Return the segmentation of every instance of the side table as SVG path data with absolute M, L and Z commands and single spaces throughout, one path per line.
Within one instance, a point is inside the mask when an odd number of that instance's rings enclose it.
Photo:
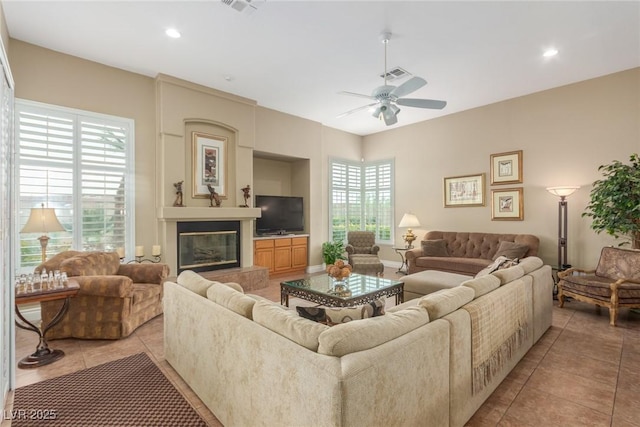
M 391 248 L 401 257 L 402 262 L 400 268 L 398 269 L 396 273 L 399 274 L 403 274 L 407 275 L 408 273 L 408 264 L 407 264 L 405 255 L 407 251 L 412 249 L 414 248 L 402 247 L 395 247 L 395 246 Z
M 70 298 L 76 296 L 79 290 L 79 285 L 74 279 L 69 279 L 64 285 L 53 288 L 45 285 L 32 290 L 16 290 L 15 303 L 15 311 L 16 315 L 23 323 L 19 322 L 16 318 L 16 326 L 26 330 L 30 330 L 38 334 L 40 339 L 35 352 L 25 357 L 19 361 L 18 367 L 24 369 L 36 368 L 51 363 L 65 356 L 63 350 L 53 350 L 49 348 L 46 338 L 47 331 L 61 321 L 68 309 Z M 42 324 L 40 328 L 25 319 L 18 309 L 18 305 L 22 304 L 58 300 L 65 299 L 59 311 L 56 315 L 47 325 Z

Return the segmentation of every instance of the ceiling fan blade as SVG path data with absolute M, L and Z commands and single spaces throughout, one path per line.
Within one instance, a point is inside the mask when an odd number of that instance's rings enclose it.
M 345 91 L 340 91 L 342 92 L 338 92 L 338 94 L 360 97 L 370 99 L 376 99 L 375 97 L 368 95 L 351 92 Z
M 398 98 L 402 97 L 411 93 L 417 90 L 427 84 L 426 80 L 420 77 L 414 76 L 394 89 L 390 94 L 392 96 Z
M 446 101 L 426 99 L 408 98 L 401 98 L 394 101 L 399 105 L 411 107 L 423 108 L 434 109 L 443 109 L 447 105 Z
M 378 104 L 377 102 L 375 103 L 374 103 L 359 107 L 342 113 L 337 116 L 337 118 L 341 118 L 359 111 L 370 108 Z

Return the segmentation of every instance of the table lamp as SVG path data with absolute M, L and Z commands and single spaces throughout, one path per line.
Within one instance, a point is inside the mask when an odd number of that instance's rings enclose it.
M 40 208 L 32 208 L 27 222 L 22 229 L 20 233 L 42 233 L 44 234 L 37 239 L 40 241 L 42 253 L 42 262 L 46 262 L 46 250 L 49 239 L 46 233 L 51 232 L 66 231 L 59 221 L 53 208 L 45 208 L 43 202 Z
M 405 213 L 397 227 L 402 228 L 407 228 L 407 232 L 402 236 L 406 243 L 406 247 L 409 249 L 413 248 L 412 242 L 416 240 L 417 237 L 412 233 L 412 227 L 419 227 L 420 225 L 419 221 L 414 214 Z

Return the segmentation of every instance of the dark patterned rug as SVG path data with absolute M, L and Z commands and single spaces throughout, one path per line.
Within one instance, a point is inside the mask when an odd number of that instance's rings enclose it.
M 145 353 L 140 353 L 135 355 L 66 375 L 16 389 L 12 413 L 4 416 L 11 416 L 13 427 L 30 426 L 119 426 L 207 426 L 202 419 Z

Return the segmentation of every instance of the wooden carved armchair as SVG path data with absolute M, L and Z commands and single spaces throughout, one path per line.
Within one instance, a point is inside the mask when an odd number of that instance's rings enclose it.
M 36 270 L 41 272 L 43 268 L 49 271 L 58 270 L 75 279 L 81 287 L 77 295 L 70 300 L 68 310 L 61 322 L 47 332 L 47 338 L 52 339 L 69 337 L 91 339 L 116 339 L 128 336 L 140 325 L 162 313 L 163 282 L 169 273 L 169 267 L 165 264 L 121 264 L 117 252 L 90 252 L 64 251 L 38 266 Z M 49 301 L 41 303 L 41 313 L 43 322 L 49 322 L 57 313 L 63 301 Z
M 602 249 L 597 268 L 593 270 L 583 270 L 574 268 L 558 273 L 560 280 L 558 284 L 558 292 L 559 306 L 563 307 L 566 295 L 576 300 L 610 308 L 610 325 L 615 326 L 619 307 L 640 308 L 640 251 L 608 247 Z

